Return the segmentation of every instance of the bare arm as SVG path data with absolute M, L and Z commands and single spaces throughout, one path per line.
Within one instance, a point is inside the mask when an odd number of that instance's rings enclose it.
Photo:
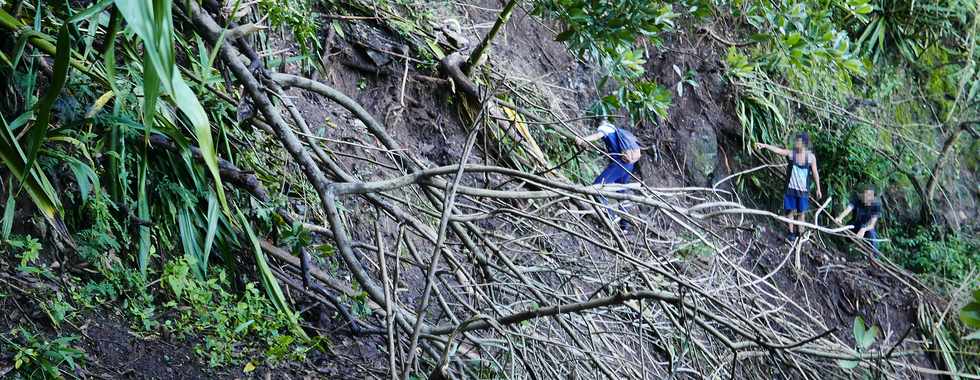
M 584 147 L 587 143 L 595 141 L 601 139 L 605 135 L 601 132 L 596 132 L 588 136 L 582 137 L 576 137 L 576 144 Z
M 821 184 L 816 157 L 810 152 L 811 159 L 812 157 L 811 164 L 811 168 L 813 172 L 813 175 L 816 187 L 816 192 L 817 198 L 822 198 Z
M 842 220 L 848 215 L 850 214 L 853 209 L 853 206 L 849 204 L 846 208 L 835 220 L 838 224 L 842 224 Z
M 864 238 L 864 237 L 866 233 L 874 228 L 877 222 L 878 218 L 878 216 L 873 216 L 866 225 L 858 230 L 856 234 L 859 238 Z
M 861 229 L 862 232 L 866 232 L 871 230 L 874 229 L 879 218 L 878 216 L 873 216 L 866 225 L 862 228 Z
M 756 143 L 755 145 L 757 149 L 766 149 L 783 156 L 790 156 L 791 153 L 790 150 L 785 149 L 768 144 L 762 143 Z

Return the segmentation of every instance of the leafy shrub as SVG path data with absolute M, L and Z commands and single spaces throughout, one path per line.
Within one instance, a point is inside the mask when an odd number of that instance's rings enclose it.
M 879 328 L 876 326 L 868 326 L 862 317 L 856 316 L 854 320 L 852 333 L 856 343 L 856 352 L 859 354 L 867 352 L 874 343 L 879 334 Z M 860 362 L 856 360 L 838 360 L 837 363 L 842 368 L 850 370 L 857 368 Z
M 305 340 L 293 335 L 291 318 L 278 311 L 274 306 L 253 283 L 247 283 L 241 295 L 232 294 L 225 290 L 230 286 L 225 273 L 219 269 L 212 273 L 207 280 L 200 280 L 191 274 L 191 263 L 182 258 L 168 262 L 161 280 L 171 299 L 162 306 L 179 312 L 174 319 L 162 322 L 164 327 L 185 336 L 202 335 L 202 341 L 194 350 L 206 358 L 211 366 L 218 366 L 241 361 L 250 354 L 260 352 L 267 362 L 274 363 L 284 360 L 303 360 L 310 347 L 305 345 Z
M 917 227 L 909 231 L 899 230 L 892 230 L 890 243 L 883 244 L 882 249 L 890 258 L 906 268 L 919 273 L 935 275 L 948 279 L 954 283 L 960 283 L 980 262 L 980 245 L 976 239 L 971 237 L 945 234 L 937 227 Z
M 637 45 L 638 38 L 642 38 L 655 45 L 661 44 L 660 35 L 674 27 L 673 19 L 678 16 L 673 10 L 670 2 L 644 1 L 628 1 L 600 2 L 584 0 L 540 0 L 535 2 L 534 14 L 558 20 L 564 24 L 565 30 L 557 36 L 557 40 L 566 42 L 570 48 L 581 56 L 599 64 L 606 73 L 598 86 L 600 91 L 605 91 L 605 83 L 610 80 L 617 85 L 615 90 L 595 104 L 592 111 L 601 115 L 611 114 L 621 108 L 627 110 L 635 120 L 651 120 L 655 117 L 665 118 L 671 102 L 671 92 L 655 82 L 643 78 L 647 61 L 646 50 Z
M 806 125 L 800 129 L 810 133 L 812 150 L 819 160 L 819 171 L 828 175 L 820 176 L 827 194 L 835 194 L 842 204 L 863 184 L 873 184 L 879 189 L 884 189 L 886 185 L 896 180 L 897 173 L 891 169 L 892 165 L 872 148 L 880 142 L 881 137 L 876 129 L 863 125 L 848 125 L 837 131 L 829 131 L 813 125 Z
M 66 336 L 48 340 L 43 337 L 31 333 L 23 329 L 19 328 L 8 334 L 0 334 L 0 352 L 10 352 L 14 359 L 14 372 L 15 378 L 34 379 L 63 379 L 62 373 L 66 367 L 73 371 L 83 362 L 86 357 L 85 352 L 72 345 L 80 338 L 73 336 Z
M 317 35 L 316 13 L 313 12 L 312 7 L 309 0 L 292 1 L 280 0 L 260 0 L 259 7 L 268 15 L 270 23 L 274 27 L 280 27 L 287 26 L 291 31 L 303 54 L 314 52 L 320 49 L 320 44 Z

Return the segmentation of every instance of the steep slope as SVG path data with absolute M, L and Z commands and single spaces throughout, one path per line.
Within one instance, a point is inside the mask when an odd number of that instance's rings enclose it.
M 615 123 L 633 129 L 645 148 L 635 183 L 624 193 L 588 186 L 606 161 L 599 146 L 579 149 L 572 138 L 593 132 L 597 118 L 589 109 L 614 84 L 603 82 L 603 68 L 572 53 L 557 38 L 561 26 L 532 16 L 519 5 L 495 38 L 487 62 L 462 78 L 451 64 L 454 50 L 465 57 L 499 18 L 503 2 L 391 4 L 384 2 L 323 3 L 319 62 L 286 59 L 297 50 L 295 40 L 230 34 L 228 42 L 212 51 L 222 72 L 208 81 L 218 95 L 210 104 L 226 125 L 220 175 L 235 192 L 240 216 L 194 230 L 185 213 L 164 221 L 186 231 L 229 230 L 228 239 L 210 259 L 232 269 L 211 269 L 212 278 L 193 280 L 194 261 L 171 236 L 170 251 L 154 252 L 149 270 L 160 278 L 140 283 L 134 271 L 124 281 L 159 297 L 150 301 L 100 294 L 93 299 L 119 302 L 76 319 L 90 363 L 76 376 L 131 376 L 143 378 L 270 377 L 382 378 L 402 374 L 407 378 L 851 378 L 865 375 L 892 378 L 940 378 L 956 370 L 934 348 L 951 304 L 894 264 L 845 247 L 850 243 L 822 215 L 797 244 L 788 244 L 770 195 L 745 185 L 750 170 L 765 170 L 764 159 L 742 150 L 743 138 L 723 57 L 728 46 L 713 31 L 679 23 L 660 46 L 646 46 L 645 76 L 672 92 L 668 116 L 645 122 L 614 114 Z M 10 264 L 0 262 L 4 284 L 0 305 L 30 309 L 0 317 L 0 326 L 11 329 L 49 314 L 38 327 L 52 338 L 66 330 L 51 313 L 65 297 L 57 291 L 38 293 L 16 290 L 37 280 Z M 36 266 L 54 270 L 37 287 L 63 288 L 71 294 L 99 293 L 76 280 L 98 278 L 85 259 L 48 251 Z M 201 52 L 224 38 L 221 27 L 232 16 L 206 1 L 175 8 L 182 33 L 200 35 Z M 195 141 L 153 138 L 158 154 L 174 153 L 167 165 L 199 169 L 202 153 L 189 148 Z M 136 263 L 135 253 L 104 246 L 94 257 L 115 275 L 120 263 Z M 186 208 L 214 220 L 220 213 L 217 199 L 179 193 Z M 623 206 L 630 228 L 624 232 L 609 222 L 599 196 Z M 881 333 L 869 340 L 856 335 L 856 316 Z M 200 358 L 218 353 L 234 359 L 212 370 Z M 260 298 L 258 288 L 271 289 L 270 280 L 282 289 L 277 302 Z M 151 179 L 151 189 L 172 190 L 181 178 Z M 0 350 L 0 376 L 11 369 L 15 354 Z M 147 226 L 124 210 L 130 234 Z M 285 303 L 299 314 L 295 330 L 281 311 Z M 191 326 L 182 337 L 170 336 L 174 324 Z M 28 222 L 18 214 L 16 233 L 26 232 Z M 255 51 L 274 56 L 246 64 Z M 177 60 L 185 64 L 193 56 L 182 50 Z M 123 322 L 117 314 L 144 319 Z M 265 323 L 273 326 L 260 331 L 250 327 Z

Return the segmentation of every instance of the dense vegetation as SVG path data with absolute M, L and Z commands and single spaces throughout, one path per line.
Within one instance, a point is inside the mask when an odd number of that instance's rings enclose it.
M 0 269 L 31 281 L 59 282 L 59 288 L 18 293 L 12 276 L 1 277 L 0 301 L 26 298 L 43 308 L 45 320 L 0 334 L 0 358 L 13 357 L 15 373 L 24 378 L 69 376 L 87 360 L 68 326 L 92 313 L 117 310 L 138 334 L 166 334 L 194 342 L 196 352 L 212 367 L 235 365 L 246 373 L 329 350 L 330 339 L 313 328 L 307 303 L 328 305 L 358 335 L 405 329 L 403 373 L 455 371 L 488 378 L 502 376 L 505 366 L 485 357 L 467 365 L 447 364 L 455 335 L 481 318 L 508 316 L 503 302 L 465 322 L 450 318 L 456 329 L 424 321 L 426 306 L 450 308 L 435 284 L 438 253 L 453 235 L 480 266 L 472 272 L 514 270 L 512 282 L 527 281 L 512 263 L 499 258 L 488 264 L 473 244 L 495 248 L 521 239 L 485 235 L 463 216 L 451 221 L 459 177 L 445 171 L 446 195 L 435 180 L 406 196 L 363 198 L 377 209 L 369 212 L 331 197 L 345 193 L 333 184 L 376 181 L 427 171 L 393 145 L 380 124 L 350 98 L 331 89 L 313 90 L 355 114 L 388 156 L 367 175 L 347 173 L 337 152 L 323 150 L 283 87 L 318 88 L 275 72 L 325 73 L 331 38 L 345 38 L 358 20 L 369 19 L 404 39 L 415 72 L 449 77 L 459 91 L 453 102 L 464 125 L 472 125 L 463 153 L 474 149 L 477 132 L 492 136 L 486 155 L 526 177 L 501 169 L 480 169 L 498 176 L 514 176 L 494 191 L 518 178 L 532 191 L 557 186 L 569 204 L 594 194 L 559 184 L 589 182 L 598 167 L 596 157 L 582 159 L 566 137 L 577 132 L 545 107 L 546 96 L 521 90 L 493 68 L 491 43 L 517 7 L 557 28 L 554 38 L 600 74 L 586 118 L 616 115 L 637 128 L 661 128 L 675 100 L 701 86 L 699 72 L 676 67 L 670 83 L 649 73 L 651 56 L 677 35 L 704 35 L 716 42 L 733 98 L 729 108 L 740 123 L 738 161 L 747 167 L 780 162 L 751 149 L 755 141 L 786 145 L 797 130 L 811 133 L 833 212 L 843 208 L 853 190 L 868 182 L 880 190 L 886 211 L 882 228 L 884 261 L 898 263 L 959 309 L 960 321 L 941 318 L 926 330 L 937 336 L 933 348 L 949 372 L 977 373 L 980 314 L 980 251 L 976 213 L 980 117 L 980 22 L 977 1 L 807 0 L 755 1 L 510 0 L 502 3 L 500 16 L 455 77 L 450 66 L 453 46 L 434 37 L 439 20 L 416 1 L 215 1 L 193 2 L 111 0 L 70 2 L 0 1 L 0 203 Z M 391 310 L 383 252 L 374 260 L 359 252 L 382 251 L 381 214 L 401 215 L 390 204 L 413 210 L 427 229 L 401 219 L 392 244 L 399 260 L 410 251 L 420 269 L 420 306 Z M 844 359 L 829 342 L 797 365 L 844 374 L 888 373 L 881 361 L 898 360 L 872 351 L 876 328 L 855 318 L 853 350 Z M 782 195 L 782 166 L 737 177 L 734 190 L 764 209 Z M 671 327 L 691 329 L 685 318 L 709 326 L 695 315 L 720 302 L 710 298 L 685 310 L 685 291 L 658 300 Z M 663 249 L 686 259 L 716 255 L 703 230 L 688 227 L 692 212 L 673 218 L 685 227 L 682 243 Z M 687 337 L 680 333 L 659 341 L 676 341 L 683 359 L 709 366 L 724 363 L 725 348 L 689 348 Z M 746 327 L 725 319 L 704 331 L 729 346 L 766 340 L 735 331 Z M 372 214 L 377 242 L 368 230 L 342 241 L 355 219 Z M 848 235 L 837 234 L 829 245 L 863 258 Z M 514 216 L 514 235 L 546 233 Z M 260 54 L 280 48 L 286 34 L 297 48 L 296 55 Z M 482 349 L 503 349 L 505 340 L 467 338 Z M 645 193 L 646 204 L 665 209 L 684 207 Z M 797 341 L 821 333 L 786 322 Z M 425 244 L 416 249 L 403 227 L 418 228 Z M 562 227 L 581 236 L 595 229 L 582 222 Z M 505 88 L 494 102 L 484 99 L 483 86 Z M 428 248 L 434 253 L 427 273 L 417 256 Z M 652 282 L 666 284 L 671 274 L 658 272 Z M 523 300 L 544 311 L 548 300 Z M 758 366 L 790 366 L 782 359 Z M 638 317 L 647 319 L 640 296 Z M 515 312 L 518 327 L 530 324 Z M 353 263 L 370 261 L 367 272 Z M 324 276 L 311 279 L 311 267 Z M 358 261 L 348 246 L 358 246 Z M 795 342 L 782 336 L 777 345 Z

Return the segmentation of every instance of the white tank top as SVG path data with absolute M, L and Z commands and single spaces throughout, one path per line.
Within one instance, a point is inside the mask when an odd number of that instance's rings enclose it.
M 809 172 L 809 151 L 806 154 L 806 159 L 804 165 L 798 165 L 794 157 L 792 160 L 793 165 L 788 188 L 802 192 L 807 192 L 808 188 L 807 184 Z

